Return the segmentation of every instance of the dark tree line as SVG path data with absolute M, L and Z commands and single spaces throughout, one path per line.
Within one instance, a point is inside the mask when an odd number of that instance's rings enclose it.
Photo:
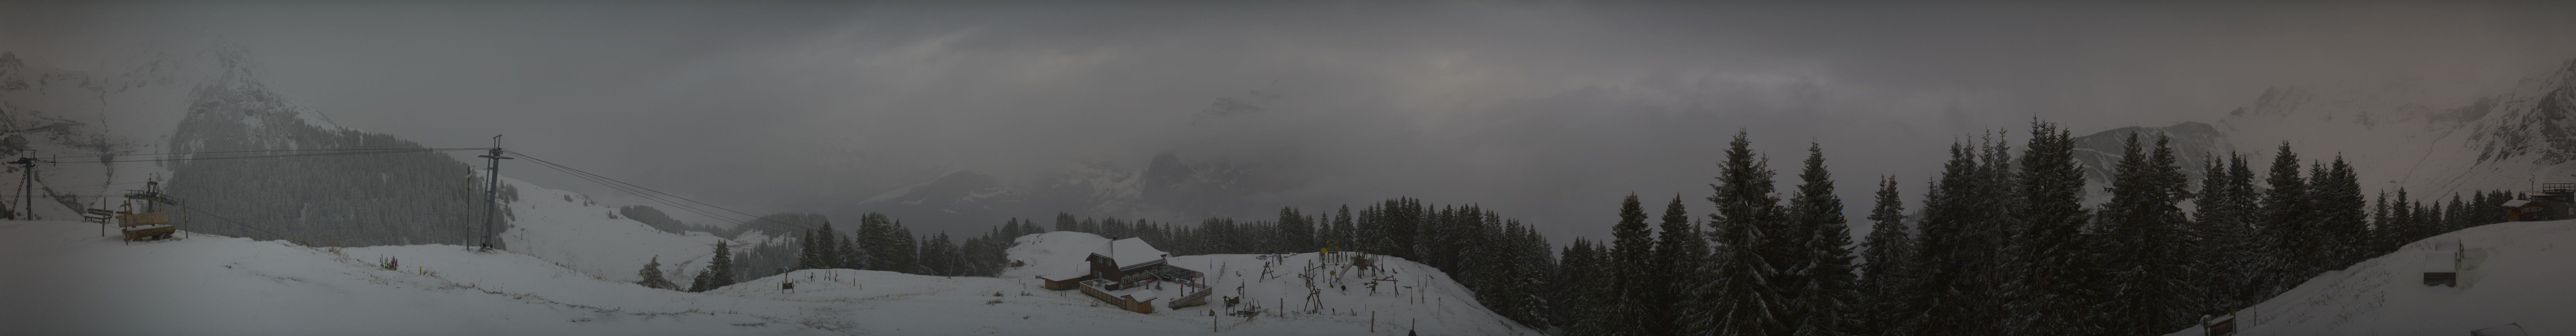
M 2085 203 L 2085 168 L 2074 159 L 2077 146 L 2070 133 L 2050 123 L 2036 122 L 2018 154 L 2002 132 L 1950 147 L 1951 156 L 1923 196 L 1921 212 L 1907 213 L 1895 178 L 1881 177 L 1868 218 L 1877 228 L 1853 246 L 1820 149 L 1812 146 L 1794 191 L 1773 190 L 1775 173 L 1740 132 L 1723 156 L 1709 201 L 1715 210 L 1694 226 L 1676 197 L 1660 226 L 1649 228 L 1642 203 L 1633 194 L 1622 202 L 1609 241 L 1578 239 L 1561 251 L 1561 266 L 1548 280 L 1551 321 L 1570 335 L 2153 335 L 2184 328 L 2203 315 L 2236 311 L 2314 277 L 2444 232 L 2505 220 L 2496 208 L 2513 196 L 2500 190 L 2451 196 L 2449 201 L 2411 199 L 2404 189 L 2365 198 L 2352 165 L 2342 159 L 2303 161 L 2284 143 L 2266 173 L 2258 176 L 2242 154 L 2210 159 L 2201 181 L 2190 181 L 2166 139 L 2128 138 L 2103 201 Z
M 674 288 L 695 291 L 711 290 L 735 283 L 737 279 L 754 279 L 803 269 L 841 269 L 874 270 L 938 276 L 998 276 L 1007 265 L 1007 250 L 1016 244 L 1015 238 L 1023 235 L 1044 232 L 1044 227 L 1014 219 L 981 235 L 968 237 L 960 241 L 945 232 L 917 237 L 901 222 L 879 213 L 864 214 L 855 230 L 837 230 L 825 216 L 817 214 L 781 213 L 761 217 L 764 222 L 774 221 L 793 227 L 811 227 L 804 230 L 790 229 L 796 240 L 773 244 L 767 241 L 745 248 L 743 253 L 735 254 L 728 243 L 720 241 L 716 247 L 716 261 L 698 275 L 687 288 Z M 629 206 L 620 212 L 654 227 L 695 228 L 678 222 L 649 207 Z M 657 260 L 638 272 L 659 273 Z M 646 275 L 645 285 L 653 288 L 656 275 Z M 736 238 L 747 230 L 772 231 L 757 228 L 732 230 Z

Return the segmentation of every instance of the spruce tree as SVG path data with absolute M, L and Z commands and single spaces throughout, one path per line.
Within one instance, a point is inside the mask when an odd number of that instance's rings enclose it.
M 1897 181 L 1893 177 L 1882 176 L 1875 204 L 1868 218 L 1874 224 L 1864 243 L 1863 263 L 1861 267 L 1860 287 L 1865 301 L 1869 303 L 1865 317 L 1854 334 L 1867 335 L 1886 334 L 1885 330 L 1902 318 L 1900 297 L 1910 283 L 1907 272 L 1913 247 L 1912 237 L 1907 233 L 1903 205 L 1899 194 Z
M 659 267 L 658 256 L 654 256 L 641 269 L 638 274 L 640 279 L 637 283 L 648 288 L 663 289 L 678 289 L 676 284 L 671 281 L 666 279 Z
M 2009 216 L 2000 219 L 2011 225 L 2006 232 L 2014 237 L 2009 242 L 2008 267 L 2019 269 L 2018 280 L 2008 289 L 2010 310 L 2023 318 L 2012 329 L 2031 334 L 2086 334 L 2094 324 L 2085 317 L 2086 303 L 2095 295 L 2089 283 L 2094 272 L 2089 266 L 2091 252 L 2081 232 L 2089 216 L 2081 203 L 2085 184 L 2083 166 L 2074 159 L 2076 145 L 2070 133 L 2052 123 L 2033 121 L 2030 139 L 2020 160 L 2020 168 Z
M 1993 178 L 2001 174 L 1990 171 L 1999 165 L 1980 162 L 1979 148 L 1955 142 L 1951 147 L 1951 159 L 1946 162 L 1939 178 L 1929 186 L 1919 220 L 1913 289 L 1907 291 L 1904 315 L 1888 332 L 1899 334 L 1944 335 L 1995 334 L 2004 332 L 2004 305 L 1997 287 L 2013 279 L 1999 274 L 1997 255 L 2004 249 L 1992 207 L 1995 199 L 2009 196 L 1997 193 L 1994 184 L 2006 182 Z
M 1293 207 L 1283 207 L 1281 211 L 1277 222 L 1280 239 L 1276 240 L 1284 247 L 1277 250 L 1291 252 L 1312 251 L 1315 247 L 1312 241 L 1314 234 L 1312 225 L 1308 222 L 1307 217 Z
M 1641 313 L 1653 308 L 1645 306 L 1651 297 L 1660 293 L 1648 287 L 1658 285 L 1647 272 L 1655 266 L 1651 263 L 1654 255 L 1653 233 L 1646 223 L 1647 214 L 1643 210 L 1638 197 L 1632 193 L 1623 199 L 1618 214 L 1618 221 L 1612 227 L 1613 238 L 1611 260 L 1608 264 L 1613 275 L 1616 301 L 1610 302 L 1613 312 L 1610 316 L 1626 320 L 1612 325 L 1605 332 L 1618 335 L 1640 334 L 1640 327 L 1653 320 Z
M 1789 219 L 1796 225 L 1788 232 L 1803 251 L 1797 256 L 1804 257 L 1783 272 L 1795 274 L 1789 296 L 1794 302 L 1798 320 L 1793 321 L 1793 333 L 1799 335 L 1839 335 L 1851 333 L 1860 324 L 1858 310 L 1860 306 L 1850 247 L 1851 241 L 1842 203 L 1835 191 L 1831 175 L 1827 168 L 1820 144 L 1811 143 L 1810 154 L 1800 175 L 1801 181 L 1798 192 L 1790 201 Z
M 819 242 L 823 237 L 815 230 L 801 230 L 798 241 L 798 253 L 795 264 L 791 270 L 798 270 L 819 268 L 821 258 L 817 255 L 823 250 L 819 249 L 824 245 Z
M 825 221 L 818 230 L 817 242 L 821 244 L 819 249 L 813 254 L 819 258 L 814 268 L 836 268 L 843 263 L 840 260 L 839 233 L 834 229 L 829 221 Z
M 2102 205 L 2102 238 L 2097 240 L 2102 251 L 2100 263 L 2106 294 L 2100 312 L 2101 326 L 2116 334 L 2148 334 L 2179 329 L 2191 322 L 2198 312 L 2188 254 L 2184 240 L 2191 236 L 2184 225 L 2188 222 L 2177 204 L 2190 196 L 2183 186 L 2185 179 L 2176 169 L 2167 137 L 2159 136 L 2152 154 L 2140 152 L 2137 135 L 2131 134 L 2124 149 L 2124 158 L 2117 168 L 2111 188 L 2111 200 Z
M 1781 277 L 1774 258 L 1782 252 L 1775 236 L 1784 235 L 1779 201 L 1773 190 L 1772 172 L 1765 161 L 1750 150 L 1747 132 L 1740 131 L 1734 137 L 1723 161 L 1711 201 L 1717 211 L 1709 216 L 1711 242 L 1716 249 L 1709 263 L 1700 272 L 1706 280 L 1688 295 L 1690 311 L 1683 312 L 1688 328 L 1683 334 L 1724 336 L 1745 335 L 1780 335 L 1791 333 L 1792 305 L 1773 282 Z
M 1668 203 L 1658 226 L 1660 230 L 1654 255 L 1649 263 L 1654 266 L 1645 272 L 1649 277 L 1649 287 L 1642 289 L 1652 291 L 1645 302 L 1638 305 L 1645 310 L 1636 312 L 1642 321 L 1638 326 L 1641 335 L 1674 335 L 1683 328 L 1676 319 L 1678 312 L 1684 311 L 1680 297 L 1696 287 L 1698 277 L 1695 271 L 1704 264 L 1708 252 L 1707 238 L 1692 221 L 1681 196 L 1677 194 Z
M 2354 168 L 2338 155 L 2325 171 L 2325 175 L 2316 177 L 2314 195 L 2320 220 L 2315 224 L 2323 239 L 2314 244 L 2315 252 L 2322 256 L 2321 263 L 2313 268 L 2318 272 L 2341 269 L 2368 258 L 2375 250 L 2369 248 L 2368 239 L 2366 200 L 2362 194 Z
M 2266 294 L 2282 292 L 2310 275 L 2304 273 L 2305 267 L 2298 262 L 2299 254 L 2306 246 L 2307 220 L 2310 212 L 2306 179 L 2300 175 L 2297 156 L 2286 141 L 2279 146 L 2265 182 L 2270 187 L 2263 195 L 2259 231 L 2264 239 L 2264 247 L 2257 260 L 2264 261 L 2265 272 L 2261 275 Z
M 856 247 L 854 243 L 854 237 L 837 235 L 834 237 L 840 240 L 836 245 L 839 249 L 833 252 L 839 255 L 838 259 L 840 263 L 836 268 L 857 270 L 856 269 L 864 269 L 862 254 L 861 250 Z
M 1603 255 L 1607 252 L 1599 249 L 1589 240 L 1577 237 L 1563 252 L 1555 286 L 1557 295 L 1557 321 L 1561 321 L 1566 335 L 1615 335 L 1614 328 L 1622 328 L 1625 321 L 1618 316 L 1616 287 L 1611 279 L 1615 274 L 1598 269 L 1602 266 L 1616 263 Z
M 2213 313 L 2233 310 L 2239 305 L 2247 278 L 2243 276 L 2243 265 L 2248 262 L 2251 246 L 2246 243 L 2252 237 L 2241 215 L 2248 210 L 2242 198 L 2251 196 L 2234 182 L 2242 177 L 2233 175 L 2227 161 L 2211 156 L 2206 159 L 2198 198 L 2193 201 L 2198 211 L 2193 218 L 2195 237 L 2189 240 L 2194 256 L 2190 263 L 2200 274 L 2195 285 L 2202 294 L 2199 300 L 2200 311 Z

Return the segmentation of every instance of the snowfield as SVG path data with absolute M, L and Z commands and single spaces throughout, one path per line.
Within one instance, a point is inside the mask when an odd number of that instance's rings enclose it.
M 199 234 L 183 240 L 121 244 L 116 237 L 101 236 L 96 223 L 48 221 L 0 221 L 0 250 L 9 256 L 0 266 L 18 270 L 1 274 L 0 325 L 18 335 L 336 335 L 585 334 L 698 335 L 741 333 L 782 334 L 834 334 L 795 322 L 796 316 L 773 310 L 742 309 L 751 299 L 650 289 L 627 283 L 606 281 L 529 256 L 505 253 L 476 253 L 452 244 L 328 249 Z M 371 266 L 380 255 L 400 257 L 401 271 Z
M 2243 320 L 2238 322 L 2244 335 L 2466 335 L 2472 330 L 2515 324 L 2531 335 L 2576 335 L 2576 251 L 2555 249 L 2563 244 L 2576 249 L 2576 220 L 2563 221 L 2498 223 L 2459 230 L 2412 243 L 2398 251 L 2318 276 L 2285 293 L 2257 305 L 2256 322 L 2248 328 Z M 2455 239 L 2462 244 L 2457 287 L 2423 285 L 2421 273 L 2436 242 Z M 2186 329 L 2169 335 L 2204 335 L 2202 329 Z
M 839 334 L 844 335 L 1093 335 L 1236 334 L 1269 335 L 1369 334 L 1374 311 L 1377 334 L 1400 335 L 1417 322 L 1423 334 L 1538 335 L 1475 305 L 1469 294 L 1437 271 L 1407 261 L 1389 260 L 1386 274 L 1408 286 L 1400 297 L 1387 290 L 1373 295 L 1354 282 L 1350 292 L 1323 291 L 1324 314 L 1283 313 L 1273 308 L 1256 317 L 1221 316 L 1222 302 L 1212 297 L 1210 305 L 1142 314 L 1123 311 L 1075 291 L 1046 291 L 1025 274 L 1063 267 L 1106 239 L 1087 234 L 1059 232 L 1026 236 L 1010 258 L 1031 263 L 1002 278 L 940 277 L 857 270 L 807 270 L 747 281 L 703 294 L 644 288 L 627 282 L 632 266 L 604 276 L 521 252 L 476 252 L 449 244 L 330 249 L 208 235 L 127 245 L 102 234 L 96 223 L 49 221 L 0 221 L 0 268 L 12 270 L 1 275 L 0 322 L 13 335 L 223 335 L 591 335 Z M 1306 290 L 1293 273 L 1277 278 L 1258 278 L 1262 257 L 1251 255 L 1174 257 L 1176 266 L 1220 268 L 1210 272 L 1220 295 L 1234 296 L 1236 284 L 1245 288 L 1246 302 L 1301 307 Z M 400 270 L 377 268 L 378 257 L 399 257 Z M 1315 256 L 1309 252 L 1287 260 L 1298 265 Z M 785 281 L 798 282 L 794 292 L 777 289 Z M 713 237 L 663 234 L 693 240 Z
M 517 201 L 508 203 L 512 226 L 501 232 L 499 237 L 511 251 L 534 256 L 570 268 L 611 280 L 631 282 L 641 280 L 637 273 L 641 266 L 658 257 L 666 278 L 685 286 L 693 275 L 711 261 L 714 245 L 726 239 L 701 232 L 675 235 L 656 229 L 636 220 L 619 217 L 615 206 L 592 202 L 587 196 L 563 190 L 548 189 L 506 177 L 502 181 L 514 187 L 521 196 Z M 734 253 L 741 253 L 768 236 L 755 230 L 729 243 Z

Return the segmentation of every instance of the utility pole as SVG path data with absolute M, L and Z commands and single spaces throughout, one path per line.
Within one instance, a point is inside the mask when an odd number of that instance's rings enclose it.
M 21 159 L 9 163 L 21 165 L 22 171 L 22 183 L 21 188 L 22 202 L 21 213 L 13 214 L 20 220 L 35 220 L 32 202 L 35 186 L 34 172 L 36 163 L 52 163 L 56 161 L 38 159 L 34 157 L 36 149 L 23 149 Z
M 499 177 L 498 172 L 498 161 L 506 159 L 515 159 L 503 155 L 503 151 L 500 147 L 499 140 L 502 135 L 496 135 L 493 139 L 493 148 L 489 150 L 489 154 L 480 156 L 488 159 L 487 190 L 487 214 L 484 229 L 485 235 L 481 249 L 490 250 L 493 246 L 492 241 L 495 236 L 493 230 L 499 204 L 497 200 L 497 190 Z

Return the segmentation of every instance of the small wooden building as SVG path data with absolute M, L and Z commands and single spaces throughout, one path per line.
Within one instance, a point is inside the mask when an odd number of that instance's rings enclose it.
M 1169 254 L 1158 250 L 1137 237 L 1116 240 L 1104 245 L 1086 258 L 1091 267 L 1091 278 L 1112 280 L 1108 286 L 1104 286 L 1103 290 L 1119 290 L 1144 282 L 1154 280 L 1168 260 Z
M 2501 211 L 2506 211 L 2507 221 L 2544 221 L 2576 218 L 2576 183 L 2543 183 L 2540 192 L 2524 194 L 2521 199 L 2509 200 L 2501 204 Z
M 1153 303 L 1159 299 L 1172 308 L 1186 307 L 1204 304 L 1209 291 L 1206 285 L 1197 282 L 1205 275 L 1198 271 L 1169 265 L 1169 254 L 1154 248 L 1139 238 L 1118 239 L 1107 243 L 1084 258 L 1089 266 L 1080 270 L 1069 269 L 1035 277 L 1042 281 L 1041 287 L 1050 290 L 1080 290 L 1085 294 L 1102 300 L 1125 310 L 1141 313 L 1151 313 L 1155 311 Z

